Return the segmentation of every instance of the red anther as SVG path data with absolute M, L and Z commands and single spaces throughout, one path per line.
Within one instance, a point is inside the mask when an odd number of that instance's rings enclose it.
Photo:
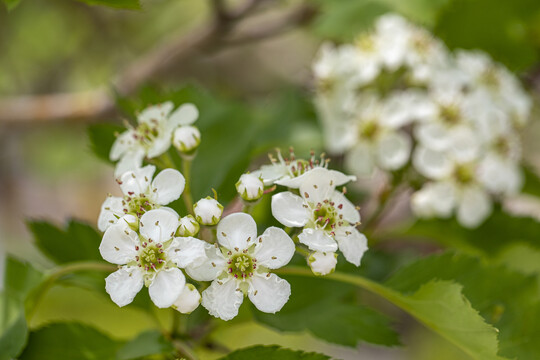
M 257 268 L 256 264 L 253 264 L 253 269 L 256 269 Z
M 309 198 L 309 194 L 306 192 L 305 191 L 304 196 L 305 198 Z
M 137 256 L 135 257 L 136 261 L 139 261 L 139 256 Z
M 163 263 L 164 261 L 162 259 L 158 259 L 158 263 Z
M 156 244 L 157 249 L 158 248 L 161 248 L 163 245 L 160 243 Z
M 133 196 L 134 194 L 134 192 L 132 191 L 128 191 L 128 195 Z
M 236 278 L 238 278 L 238 275 L 236 274 L 233 276 Z
M 230 260 L 226 263 L 231 264 L 233 262 Z
M 294 165 L 291 167 L 291 171 L 294 173 L 296 170 L 295 166 Z
M 152 238 L 148 239 L 149 243 L 152 243 L 154 241 L 151 239 Z
M 142 245 L 143 248 L 146 248 L 148 244 L 145 242 L 143 242 Z
M 336 204 L 334 202 L 330 202 L 330 205 L 333 206 Z
M 338 209 L 343 209 L 343 204 L 339 204 L 338 207 Z
M 135 250 L 138 251 L 139 250 L 139 246 L 135 246 Z

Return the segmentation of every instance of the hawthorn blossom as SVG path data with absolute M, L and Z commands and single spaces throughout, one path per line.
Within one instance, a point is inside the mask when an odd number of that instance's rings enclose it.
M 253 201 L 257 200 L 261 198 L 264 192 L 264 184 L 262 180 L 256 175 L 252 174 L 242 174 L 239 179 L 235 186 L 236 186 L 237 191 L 241 198 L 247 201 Z
M 156 168 L 151 164 L 141 168 L 126 172 L 117 180 L 124 196 L 122 197 L 109 196 L 102 205 L 100 214 L 98 220 L 98 227 L 100 231 L 105 231 L 110 226 L 116 223 L 118 219 L 127 214 L 131 214 L 140 218 L 142 214 L 149 210 L 161 207 L 179 198 L 183 191 L 185 186 L 185 179 L 181 173 L 173 169 L 167 169 L 163 170 L 152 179 Z
M 292 239 L 282 229 L 271 227 L 265 230 L 262 235 L 257 236 L 257 225 L 250 215 L 243 213 L 234 213 L 221 220 L 217 227 L 217 236 L 218 244 L 213 245 L 207 244 L 205 248 L 207 259 L 201 264 L 192 263 L 186 267 L 186 271 L 191 278 L 200 281 L 212 281 L 211 285 L 202 293 L 202 306 L 206 308 L 211 315 L 226 320 L 230 320 L 236 316 L 245 296 L 262 312 L 274 313 L 280 310 L 288 300 L 291 293 L 290 284 L 276 275 L 269 270 L 281 268 L 289 262 L 296 250 Z
M 174 130 L 179 127 L 189 125 L 196 121 L 198 117 L 198 110 L 193 104 L 187 103 L 180 106 L 173 112 L 174 106 L 172 102 L 166 102 L 161 104 L 148 107 L 139 114 L 137 118 L 138 122 L 137 127 L 131 127 L 126 131 L 119 135 L 113 145 L 110 152 L 110 159 L 113 161 L 118 161 L 115 171 L 115 176 L 120 177 L 124 172 L 140 168 L 145 157 L 150 159 L 159 156 L 167 151 L 170 147 Z
M 283 225 L 291 227 L 305 227 L 298 237 L 299 241 L 307 246 L 310 250 L 322 252 L 335 252 L 339 249 L 348 261 L 358 266 L 364 253 L 367 249 L 367 238 L 355 228 L 360 222 L 360 216 L 355 206 L 340 192 L 336 191 L 333 173 L 325 169 L 313 169 L 299 187 L 300 196 L 288 191 L 275 194 L 272 198 L 271 208 L 273 216 Z
M 315 251 L 309 255 L 307 261 L 312 271 L 316 275 L 323 276 L 329 274 L 333 272 L 337 263 L 337 259 L 338 255 L 333 252 L 325 252 Z
M 157 307 L 164 308 L 172 306 L 178 299 L 182 293 L 186 282 L 184 274 L 178 267 L 183 268 L 193 263 L 198 264 L 204 259 L 204 243 L 200 240 L 190 237 L 174 237 L 179 223 L 178 216 L 172 212 L 162 209 L 155 209 L 142 214 L 138 233 L 125 223 L 123 218 L 117 223 L 109 227 L 105 233 L 99 248 L 102 257 L 107 261 L 114 264 L 120 265 L 119 270 L 109 275 L 106 279 L 106 290 L 116 304 L 121 307 L 131 303 L 136 295 L 144 285 L 148 287 L 150 297 Z M 125 217 L 133 217 L 131 214 Z
M 311 170 L 322 168 L 332 173 L 337 187 L 351 181 L 355 181 L 357 177 L 351 176 L 347 176 L 337 171 L 327 169 L 329 159 L 326 159 L 323 153 L 318 160 L 312 151 L 310 160 L 301 159 L 297 159 L 292 149 L 290 149 L 290 154 L 289 158 L 284 158 L 278 148 L 277 153 L 277 160 L 270 154 L 271 165 L 264 165 L 258 170 L 252 172 L 251 174 L 256 176 L 262 179 L 265 186 L 269 186 L 275 184 L 285 186 L 291 188 L 298 188 L 304 179 Z
M 413 210 L 418 216 L 427 218 L 434 217 L 449 217 L 456 210 L 457 219 L 462 226 L 473 228 L 481 224 L 492 213 L 492 200 L 488 191 L 480 181 L 478 161 L 464 158 L 430 150 L 425 148 L 419 148 L 415 154 L 415 165 L 418 170 L 433 181 L 425 184 L 423 188 L 415 193 L 411 199 L 411 205 Z
M 195 218 L 199 224 L 206 225 L 210 226 L 215 225 L 219 222 L 224 209 L 222 205 L 215 199 L 209 196 L 194 203 L 193 209 L 195 216 Z

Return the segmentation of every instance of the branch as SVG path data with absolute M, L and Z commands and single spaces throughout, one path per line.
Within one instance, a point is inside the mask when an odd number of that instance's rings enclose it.
M 200 52 L 242 44 L 278 35 L 290 29 L 304 24 L 311 20 L 315 14 L 314 9 L 306 5 L 302 5 L 285 12 L 273 22 L 266 21 L 264 26 L 252 27 L 229 34 L 245 17 L 265 0 L 247 0 L 239 8 L 232 10 L 227 18 L 219 20 L 213 18 L 206 24 L 185 35 L 172 37 L 129 65 L 116 77 L 111 86 L 119 96 L 128 96 L 134 93 L 138 87 L 153 77 L 174 67 L 186 59 Z M 0 123 L 8 124 L 65 121 L 77 121 L 103 118 L 115 112 L 115 95 L 107 87 L 103 86 L 94 90 L 74 93 L 63 93 L 44 95 L 19 96 L 0 99 Z M 223 26 L 223 21 L 227 21 L 227 26 Z

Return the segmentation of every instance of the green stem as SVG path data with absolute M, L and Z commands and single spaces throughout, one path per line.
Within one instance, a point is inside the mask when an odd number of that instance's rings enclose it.
M 182 171 L 185 178 L 185 187 L 182 196 L 183 200 L 188 212 L 192 215 L 194 215 L 193 208 L 193 201 L 191 191 L 191 160 L 183 159 L 182 162 Z
M 27 320 L 29 324 L 35 313 L 38 306 L 44 296 L 57 280 L 63 276 L 72 273 L 80 271 L 91 270 L 109 272 L 113 271 L 117 269 L 115 265 L 99 262 L 79 262 L 68 264 L 52 270 L 45 281 L 37 288 L 32 302 L 29 303 L 27 307 Z
M 304 257 L 309 258 L 310 254 L 309 250 L 305 249 L 305 248 L 300 246 L 296 246 L 296 252 L 300 254 L 301 255 L 306 256 Z
M 160 157 L 162 164 L 167 168 L 177 169 L 173 161 L 168 152 L 167 152 L 160 156 Z
M 175 338 L 172 342 L 173 345 L 179 353 L 180 357 L 180 358 L 184 357 L 189 360 L 196 360 L 199 358 L 198 357 L 192 349 L 184 342 L 180 340 L 176 339 Z

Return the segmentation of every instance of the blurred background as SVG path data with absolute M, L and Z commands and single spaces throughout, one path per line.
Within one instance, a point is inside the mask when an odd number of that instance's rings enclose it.
M 103 199 L 107 193 L 119 194 L 110 165 L 91 154 L 87 131 L 88 124 L 105 121 L 120 124 L 125 115 L 121 104 L 136 100 L 141 93 L 174 91 L 188 83 L 203 87 L 220 101 L 246 107 L 250 111 L 231 112 L 230 117 L 241 117 L 245 124 L 260 121 L 262 127 L 275 131 L 257 145 L 242 150 L 259 155 L 276 146 L 296 145 L 298 154 L 322 147 L 317 120 L 310 103 L 312 59 L 324 40 L 349 41 L 360 31 L 368 28 L 377 16 L 390 11 L 398 12 L 433 31 L 451 48 L 482 49 L 517 73 L 535 96 L 540 86 L 540 2 L 533 0 L 345 0 L 293 1 L 263 0 L 261 6 L 249 11 L 241 20 L 219 20 L 209 0 L 160 0 L 142 1 L 141 9 L 127 10 L 96 5 L 93 1 L 54 0 L 42 1 L 23 0 L 14 8 L 0 7 L 0 251 L 0 262 L 10 253 L 44 267 L 52 265 L 32 246 L 32 237 L 25 225 L 26 219 L 46 219 L 62 226 L 72 217 L 95 225 Z M 298 349 L 322 351 L 343 359 L 432 359 L 435 351 L 438 359 L 462 359 L 462 354 L 412 321 L 405 319 L 404 348 L 386 349 L 362 344 L 357 351 L 317 342 L 308 335 L 283 335 L 253 323 L 238 323 L 218 331 L 217 340 L 235 348 L 257 343 L 278 344 Z M 77 319 L 115 337 L 126 339 L 153 325 L 135 309 L 119 309 L 108 299 L 81 288 L 56 286 L 45 299 L 31 326 L 36 327 L 55 320 Z M 533 164 L 539 164 L 538 124 L 533 123 L 526 134 L 527 160 Z M 241 11 L 246 3 L 232 0 L 228 5 Z M 526 211 L 537 212 L 535 203 Z

